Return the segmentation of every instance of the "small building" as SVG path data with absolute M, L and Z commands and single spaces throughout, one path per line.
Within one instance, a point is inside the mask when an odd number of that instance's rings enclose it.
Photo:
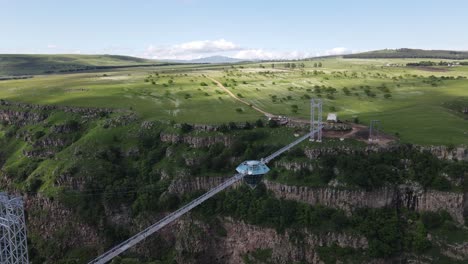
M 333 123 L 337 123 L 338 122 L 337 115 L 336 113 L 329 113 L 327 117 L 327 122 Z
M 275 121 L 278 125 L 284 125 L 288 124 L 289 120 L 289 118 L 285 116 L 272 116 L 274 117 L 270 117 L 268 118 L 269 122 L 271 120 Z

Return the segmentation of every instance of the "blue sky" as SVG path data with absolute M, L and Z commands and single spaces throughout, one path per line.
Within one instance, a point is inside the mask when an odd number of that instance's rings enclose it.
M 160 59 L 188 59 L 220 54 L 242 58 L 293 58 L 344 53 L 378 49 L 408 47 L 412 48 L 468 50 L 468 1 L 459 0 L 431 1 L 394 0 L 390 1 L 366 1 L 362 0 L 346 1 L 329 0 L 323 1 L 304 0 L 272 1 L 252 0 L 248 1 L 182 0 L 151 1 L 134 0 L 130 1 L 84 0 L 77 1 L 57 0 L 0 0 L 0 53 L 44 53 L 121 54 Z

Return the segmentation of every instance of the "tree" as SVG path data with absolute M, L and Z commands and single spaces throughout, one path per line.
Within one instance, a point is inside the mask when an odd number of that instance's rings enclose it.
M 255 122 L 255 126 L 258 127 L 263 127 L 264 125 L 263 121 L 260 119 L 259 119 Z
M 272 119 L 268 121 L 268 126 L 272 128 L 278 127 L 278 123 L 274 120 Z
M 183 133 L 187 133 L 191 131 L 193 128 L 192 126 L 186 123 L 182 123 L 184 124 L 181 124 L 181 130 Z
M 320 63 L 319 61 L 318 66 L 318 67 L 322 67 L 323 66 L 321 61 Z

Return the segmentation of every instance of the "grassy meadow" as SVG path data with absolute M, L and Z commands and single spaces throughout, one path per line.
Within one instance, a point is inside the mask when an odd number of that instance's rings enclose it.
M 381 120 L 383 129 L 388 133 L 399 135 L 402 141 L 420 144 L 446 144 L 455 145 L 468 143 L 468 122 L 459 109 L 468 105 L 468 66 L 406 67 L 407 62 L 418 62 L 425 59 L 345 59 L 337 57 L 304 61 L 251 63 L 227 65 L 173 65 L 120 69 L 64 74 L 37 75 L 29 79 L 0 81 L 0 98 L 10 100 L 32 103 L 114 108 L 136 111 L 143 119 L 195 123 L 218 123 L 252 121 L 262 117 L 260 113 L 234 99 L 208 78 L 214 78 L 238 97 L 259 108 L 273 114 L 305 118 L 309 117 L 309 99 L 319 97 L 324 100 L 324 118 L 328 112 L 336 112 L 341 120 L 352 120 L 356 118 L 366 124 L 373 119 Z M 294 63 L 297 67 L 287 67 L 289 63 Z M 313 67 L 320 62 L 323 67 Z

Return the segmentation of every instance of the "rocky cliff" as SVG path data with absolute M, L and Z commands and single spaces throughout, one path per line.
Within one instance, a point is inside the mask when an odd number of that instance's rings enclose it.
M 379 208 L 398 205 L 416 211 L 427 211 L 436 212 L 440 210 L 445 210 L 460 224 L 464 223 L 464 216 L 468 207 L 467 194 L 452 192 L 445 192 L 430 190 L 425 190 L 412 186 L 404 185 L 393 188 L 388 187 L 370 191 L 359 189 L 346 189 L 330 187 L 317 187 L 291 186 L 282 184 L 275 182 L 264 180 L 264 184 L 268 190 L 272 191 L 277 198 L 281 198 L 304 202 L 313 205 L 321 205 L 329 207 L 341 209 L 349 213 L 359 208 Z M 201 190 L 209 190 L 227 179 L 223 177 L 196 177 L 191 179 L 187 178 L 174 180 L 169 187 L 169 192 L 179 194 Z
M 197 148 L 208 147 L 219 143 L 225 146 L 230 146 L 232 142 L 232 138 L 224 135 L 206 136 L 181 135 L 177 134 L 161 133 L 160 136 L 160 140 L 163 142 L 178 143 L 182 143 L 187 144 L 193 148 Z
M 279 198 L 289 199 L 304 202 L 313 205 L 322 205 L 334 208 L 342 209 L 349 213 L 358 208 L 379 208 L 396 205 L 400 205 L 411 210 L 436 212 L 440 210 L 445 210 L 458 222 L 463 224 L 466 204 L 465 195 L 461 193 L 416 189 L 409 186 L 401 186 L 393 188 L 383 188 L 372 191 L 343 189 L 326 187 L 324 188 L 318 188 L 298 186 L 291 186 L 269 181 L 264 181 L 267 188 L 273 192 Z
M 39 195 L 30 195 L 25 197 L 25 209 L 27 213 L 27 222 L 28 236 L 36 244 L 46 244 L 49 248 L 54 249 L 47 253 L 53 254 L 47 257 L 49 261 L 55 261 L 61 259 L 64 253 L 74 248 L 83 247 L 94 248 L 97 252 L 97 248 L 101 247 L 104 243 L 96 228 L 76 218 L 71 210 L 65 207 L 60 203 L 49 198 Z
M 262 249 L 271 250 L 271 256 L 268 256 L 270 263 L 293 263 L 297 262 L 314 263 L 322 263 L 316 251 L 317 247 L 336 244 L 342 247 L 348 247 L 356 249 L 365 249 L 369 246 L 366 238 L 358 235 L 353 235 L 345 233 L 335 233 L 331 232 L 323 233 L 312 233 L 306 230 L 287 230 L 283 233 L 279 233 L 275 230 L 271 228 L 261 227 L 250 225 L 243 222 L 227 218 L 222 219 L 222 228 L 227 232 L 221 236 L 213 236 L 213 226 L 208 225 L 199 221 L 194 221 L 184 217 L 184 220 L 179 221 L 177 231 L 179 237 L 187 238 L 189 239 L 177 240 L 176 244 L 177 252 L 180 252 L 177 256 L 178 263 L 214 263 L 235 264 L 244 263 L 244 257 L 250 253 Z M 203 258 L 193 258 L 200 255 Z

